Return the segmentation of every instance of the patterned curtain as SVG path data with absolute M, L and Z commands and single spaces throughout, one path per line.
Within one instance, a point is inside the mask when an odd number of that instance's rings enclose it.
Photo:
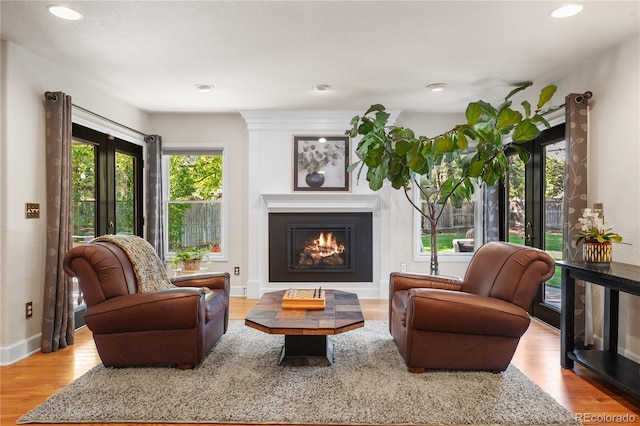
M 41 349 L 46 354 L 74 343 L 74 316 L 72 298 L 72 286 L 62 266 L 64 256 L 71 246 L 72 213 L 71 208 L 71 152 L 72 128 L 71 97 L 61 92 L 45 92 L 46 129 L 46 187 L 47 201 L 45 273 Z
M 500 238 L 500 219 L 499 192 L 502 184 L 498 183 L 492 186 L 483 185 L 483 237 L 482 244 L 493 241 L 498 241 Z
M 591 96 L 590 92 L 583 94 L 569 94 L 565 100 L 566 128 L 565 134 L 566 152 L 563 210 L 564 214 L 563 222 L 564 260 L 582 260 L 582 254 L 576 244 L 578 218 L 582 217 L 582 210 L 587 207 L 587 190 L 588 116 L 588 100 Z M 587 346 L 591 338 L 585 335 L 585 323 L 592 318 L 585 318 L 585 282 L 576 280 L 575 297 L 575 348 L 581 348 Z
M 162 188 L 162 148 L 161 137 L 157 135 L 151 135 L 144 137 L 147 144 L 147 155 L 145 171 L 146 185 L 146 239 L 154 248 L 159 257 L 164 260 L 165 253 L 164 248 L 163 221 Z

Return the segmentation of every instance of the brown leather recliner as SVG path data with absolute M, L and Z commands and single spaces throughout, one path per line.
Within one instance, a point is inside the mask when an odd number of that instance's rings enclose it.
M 192 368 L 202 362 L 210 350 L 228 328 L 230 278 L 228 273 L 202 274 L 172 278 L 171 281 L 177 288 L 137 293 L 137 280 L 131 261 L 121 248 L 108 242 L 94 242 L 72 248 L 65 256 L 63 266 L 68 275 L 77 278 L 87 306 L 84 318 L 87 326 L 91 330 L 100 358 L 105 366 L 110 367 L 157 365 L 175 365 L 181 368 Z M 212 290 L 207 293 L 204 286 Z
M 553 276 L 555 268 L 555 261 L 544 251 L 505 242 L 490 242 L 479 248 L 474 255 L 463 280 L 458 278 L 405 273 L 392 273 L 390 277 L 389 316 L 390 331 L 410 371 L 422 372 L 426 369 L 449 369 L 503 371 L 508 367 L 521 337 L 529 326 L 530 318 L 527 311 L 540 284 Z

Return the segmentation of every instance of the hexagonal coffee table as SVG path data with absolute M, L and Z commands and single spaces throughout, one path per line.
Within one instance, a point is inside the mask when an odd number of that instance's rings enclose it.
M 246 325 L 269 334 L 283 334 L 285 339 L 284 345 L 278 365 L 295 366 L 303 365 L 326 366 L 333 364 L 333 346 L 327 336 L 338 334 L 364 326 L 364 319 L 357 295 L 352 293 L 336 290 L 325 290 L 325 309 L 291 309 L 282 307 L 282 301 L 285 291 L 284 290 L 264 294 L 244 320 Z

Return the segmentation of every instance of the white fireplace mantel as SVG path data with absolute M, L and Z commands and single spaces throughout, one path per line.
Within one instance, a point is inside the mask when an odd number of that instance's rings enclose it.
M 308 211 L 317 212 L 374 212 L 379 210 L 380 206 L 380 196 L 376 194 L 329 193 L 321 193 L 316 192 L 312 193 L 267 194 L 261 194 L 268 212 L 304 212 Z

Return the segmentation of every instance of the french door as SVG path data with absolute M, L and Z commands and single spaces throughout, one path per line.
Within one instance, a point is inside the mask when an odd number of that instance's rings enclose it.
M 74 246 L 87 243 L 97 236 L 108 234 L 127 234 L 143 236 L 142 195 L 142 147 L 112 136 L 74 123 L 72 131 L 72 237 Z M 74 281 L 74 307 L 76 326 L 84 325 L 83 315 L 86 308 L 82 294 Z
M 522 146 L 530 153 L 530 160 L 526 163 L 514 152 L 510 153 L 508 177 L 502 204 L 505 219 L 502 234 L 504 240 L 545 250 L 556 260 L 562 260 L 563 252 L 563 233 L 562 228 L 564 192 L 563 188 L 565 156 L 565 126 L 562 124 L 546 130 L 535 140 Z M 553 277 L 541 285 L 531 306 L 531 314 L 552 325 L 559 328 L 561 305 L 561 272 L 557 269 Z

